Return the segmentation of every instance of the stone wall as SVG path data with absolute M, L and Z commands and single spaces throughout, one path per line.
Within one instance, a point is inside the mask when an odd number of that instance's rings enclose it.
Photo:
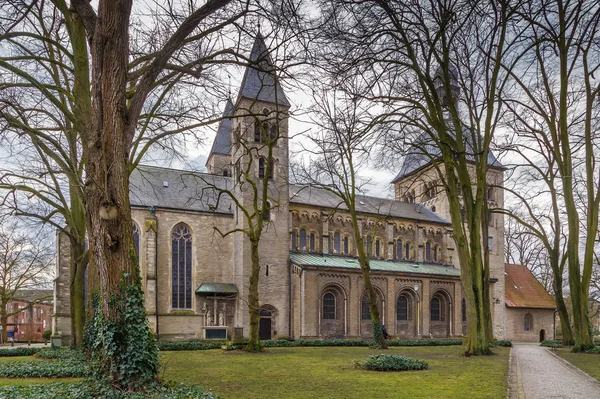
M 554 327 L 554 309 L 513 308 L 506 307 L 506 329 L 507 331 L 506 338 L 513 341 L 540 342 L 543 329 L 544 339 L 548 340 L 553 339 Z M 529 331 L 525 331 L 525 314 L 531 314 L 533 323 Z

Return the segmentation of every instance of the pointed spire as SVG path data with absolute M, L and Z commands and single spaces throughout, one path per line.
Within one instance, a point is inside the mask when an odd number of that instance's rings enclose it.
M 223 115 L 223 118 L 220 123 L 218 128 L 217 133 L 210 152 L 209 157 L 214 153 L 219 154 L 229 155 L 231 152 L 232 141 L 231 140 L 232 125 L 232 121 L 230 117 L 233 115 L 234 106 L 230 98 L 228 98 Z
M 250 61 L 254 64 L 247 67 L 244 76 L 238 98 L 238 102 L 241 98 L 254 99 L 284 106 L 289 107 L 290 105 L 279 82 L 275 73 L 275 69 L 262 35 L 258 31 L 250 56 Z

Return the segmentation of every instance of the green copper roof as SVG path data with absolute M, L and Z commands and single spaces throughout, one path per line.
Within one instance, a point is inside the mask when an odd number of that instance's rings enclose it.
M 374 271 L 390 272 L 408 274 L 423 274 L 441 276 L 460 277 L 460 270 L 450 265 L 442 265 L 427 263 L 420 263 L 397 261 L 388 260 L 370 259 L 370 269 Z M 345 257 L 334 255 L 306 254 L 305 253 L 290 253 L 291 262 L 299 266 L 307 266 L 359 270 L 361 269 L 357 259 L 352 257 Z
M 202 294 L 207 295 L 211 294 L 222 295 L 228 295 L 237 294 L 238 290 L 235 284 L 219 283 L 206 282 L 201 284 L 196 291 L 196 294 Z

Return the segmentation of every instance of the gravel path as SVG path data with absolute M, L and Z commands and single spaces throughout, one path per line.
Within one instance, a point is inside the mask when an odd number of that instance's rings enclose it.
M 568 362 L 560 358 L 547 348 L 539 346 L 539 344 L 514 344 L 510 355 L 511 359 L 509 398 L 514 399 L 548 399 L 552 398 L 571 399 L 587 399 L 600 398 L 600 383 Z

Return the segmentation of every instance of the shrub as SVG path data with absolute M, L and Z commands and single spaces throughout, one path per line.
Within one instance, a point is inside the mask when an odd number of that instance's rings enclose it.
M 17 347 L 19 348 L 9 349 L 0 349 L 0 357 L 26 356 L 31 356 L 37 353 L 41 350 L 41 348 L 23 347 Z
M 396 371 L 419 370 L 423 370 L 428 369 L 428 365 L 426 361 L 411 358 L 406 356 L 382 354 L 374 354 L 376 355 L 371 355 L 363 362 L 355 362 L 355 367 L 375 371 Z
M 219 349 L 226 342 L 218 342 L 158 342 L 158 347 L 160 351 L 171 351 L 194 350 L 198 350 Z
M 40 398 L 49 399 L 62 399 L 66 398 L 79 399 L 86 399 L 94 397 L 105 397 L 109 395 L 101 396 L 104 392 L 100 391 L 92 384 L 85 382 L 72 384 L 58 383 L 43 385 L 17 386 L 0 387 L 0 397 L 5 398 L 36 399 Z M 170 386 L 155 386 L 154 389 L 143 392 L 134 393 L 111 391 L 110 396 L 111 399 L 213 399 L 218 399 L 218 397 L 209 392 L 203 391 L 200 387 L 194 386 L 188 386 L 181 384 L 175 384 Z
M 600 354 L 600 346 L 594 346 L 594 347 L 587 350 L 586 349 L 586 353 L 596 354 Z
M 557 340 L 545 340 L 540 343 L 540 346 L 556 348 L 563 347 L 561 341 Z
M 49 348 L 47 349 L 43 349 L 37 353 L 37 357 L 44 359 L 62 359 L 73 358 L 82 359 L 81 353 L 76 350 L 64 348 Z
M 42 335 L 43 340 L 47 342 L 48 341 L 50 340 L 52 335 L 52 331 L 50 330 L 45 330 Z
M 508 347 L 512 347 L 512 342 L 509 340 L 495 340 L 492 346 Z
M 85 377 L 88 373 L 88 367 L 82 361 L 74 359 L 61 359 L 52 361 L 34 361 L 10 362 L 0 363 L 0 377 L 5 378 L 53 378 L 76 377 Z

